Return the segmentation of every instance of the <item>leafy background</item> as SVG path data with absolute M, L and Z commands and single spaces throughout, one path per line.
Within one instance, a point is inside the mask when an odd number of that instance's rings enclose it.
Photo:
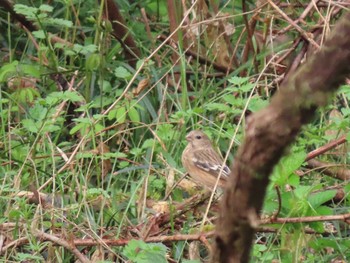
M 216 198 L 204 193 L 186 177 L 181 162 L 181 154 L 186 144 L 185 134 L 192 129 L 203 129 L 232 164 L 235 151 L 244 137 L 244 129 L 248 116 L 266 106 L 284 78 L 295 69 L 292 65 L 315 52 L 315 47 L 299 35 L 312 33 L 319 46 L 345 7 L 320 1 L 318 9 L 313 6 L 307 14 L 303 13 L 309 2 L 279 3 L 279 10 L 266 3 L 231 1 L 198 1 L 194 5 L 162 0 L 136 1 L 116 1 L 127 28 L 127 35 L 135 41 L 139 54 L 133 61 L 125 57 L 125 46 L 115 36 L 114 22 L 107 19 L 106 1 L 30 1 L 22 0 L 13 5 L 14 13 L 23 15 L 35 28 L 24 27 L 2 3 L 0 11 L 1 42 L 0 61 L 0 179 L 0 236 L 4 242 L 0 247 L 1 256 L 5 261 L 26 262 L 39 261 L 68 262 L 81 255 L 80 261 L 107 262 L 197 262 L 208 257 L 217 208 Z M 267 220 L 260 226 L 252 253 L 252 262 L 345 262 L 349 255 L 348 224 L 333 216 L 348 213 L 348 156 L 346 143 L 318 157 L 316 166 L 306 161 L 309 152 L 346 135 L 349 124 L 349 85 L 344 85 L 332 102 L 304 131 L 273 173 L 262 216 L 263 220 L 271 218 L 300 218 L 292 222 Z M 96 240 L 92 245 L 80 245 L 76 253 L 72 244 L 79 244 L 83 239 Z M 282 14 L 299 23 L 302 17 L 302 31 L 296 29 Z M 302 221 L 311 216 L 316 218 L 312 221 Z M 327 222 L 320 221 L 321 216 L 327 216 Z

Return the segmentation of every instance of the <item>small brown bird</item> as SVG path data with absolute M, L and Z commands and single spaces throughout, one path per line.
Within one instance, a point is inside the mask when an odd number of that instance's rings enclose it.
M 219 154 L 215 151 L 210 140 L 206 134 L 198 130 L 194 130 L 189 133 L 186 137 L 188 144 L 184 150 L 182 156 L 182 164 L 186 170 L 197 184 L 204 186 L 212 190 L 221 171 L 221 175 L 218 184 L 221 187 L 223 187 L 230 173 L 230 170 L 228 166 L 226 166 L 223 160 Z

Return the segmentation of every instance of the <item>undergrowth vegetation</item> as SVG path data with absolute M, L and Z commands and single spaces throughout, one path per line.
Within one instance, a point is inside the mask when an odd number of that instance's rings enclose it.
M 286 76 L 296 68 L 291 65 L 314 53 L 344 8 L 324 1 L 303 16 L 307 1 L 276 7 L 266 4 L 249 2 L 245 8 L 240 1 L 200 1 L 184 7 L 175 0 L 173 11 L 166 1 L 116 1 L 128 31 L 123 40 L 131 37 L 136 45 L 130 48 L 116 37 L 115 27 L 121 23 L 107 19 L 111 1 L 20 1 L 12 6 L 13 13 L 1 5 L 0 14 L 1 43 L 0 60 L 0 216 L 1 257 L 8 262 L 72 262 L 77 258 L 82 262 L 154 262 L 200 262 L 200 258 L 208 258 L 218 206 L 217 197 L 206 193 L 187 178 L 181 163 L 181 155 L 186 143 L 185 136 L 190 130 L 201 129 L 209 136 L 230 165 L 234 162 L 234 153 L 243 140 L 245 127 L 250 115 L 266 106 Z M 348 153 L 345 143 L 321 155 L 316 159 L 310 158 L 310 152 L 346 135 L 349 125 L 349 86 L 345 84 L 333 100 L 303 132 L 273 173 L 252 254 L 252 262 L 333 262 L 349 258 L 348 219 L 338 216 L 348 213 L 349 172 L 347 168 Z M 283 13 L 301 25 L 300 30 L 287 21 Z M 315 45 L 304 36 L 313 32 Z

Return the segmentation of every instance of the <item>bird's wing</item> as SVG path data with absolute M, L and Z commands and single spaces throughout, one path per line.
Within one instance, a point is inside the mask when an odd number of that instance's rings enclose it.
M 221 172 L 223 177 L 228 177 L 231 171 L 230 170 L 228 166 L 224 164 L 222 159 L 213 149 L 209 148 L 210 149 L 203 149 L 195 151 L 194 150 L 193 157 L 193 163 L 199 168 L 216 176 Z

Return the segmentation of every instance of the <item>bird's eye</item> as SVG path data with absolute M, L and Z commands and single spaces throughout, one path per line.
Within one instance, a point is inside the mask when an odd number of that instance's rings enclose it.
M 200 139 L 203 138 L 199 135 L 195 136 L 196 139 Z

